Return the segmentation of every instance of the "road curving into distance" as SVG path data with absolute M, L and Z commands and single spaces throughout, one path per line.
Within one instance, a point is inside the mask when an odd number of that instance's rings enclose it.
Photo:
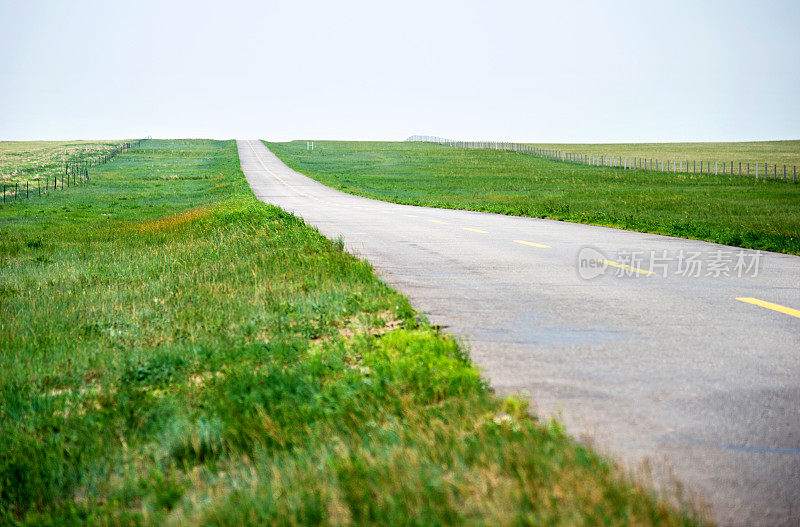
M 449 332 L 464 339 L 473 359 L 498 393 L 529 392 L 538 416 L 559 415 L 573 436 L 590 438 L 594 445 L 634 468 L 648 463 L 659 486 L 674 477 L 711 507 L 712 517 L 722 525 L 797 525 L 800 521 L 800 256 L 751 251 L 711 243 L 549 220 L 394 204 L 341 193 L 289 169 L 258 140 L 237 141 L 242 168 L 256 197 L 298 215 L 330 238 L 342 237 L 349 252 L 369 261 L 387 282 L 408 296 L 415 308 Z

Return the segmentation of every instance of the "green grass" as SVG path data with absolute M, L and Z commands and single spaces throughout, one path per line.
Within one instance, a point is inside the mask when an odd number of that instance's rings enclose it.
M 734 168 L 738 171 L 738 163 L 751 163 L 751 175 L 755 176 L 755 164 L 759 165 L 759 177 L 764 177 L 763 164 L 768 162 L 769 178 L 773 176 L 773 165 L 777 165 L 778 177 L 783 178 L 783 165 L 787 165 L 787 179 L 792 179 L 792 167 L 800 168 L 800 140 L 783 140 L 781 141 L 725 142 L 668 143 L 620 143 L 598 144 L 563 143 L 528 143 L 534 146 L 574 153 L 621 156 L 674 161 L 684 161 L 684 169 L 687 161 L 696 163 L 698 172 L 701 159 L 704 163 L 704 169 L 710 161 L 713 173 L 714 162 L 719 163 L 719 173 L 722 174 L 722 164 L 726 162 L 729 172 L 730 162 L 735 162 Z M 747 167 L 742 168 L 744 174 Z
M 286 143 L 268 143 L 269 148 L 289 166 L 326 184 L 354 194 L 401 203 L 548 218 L 698 239 L 738 246 L 800 255 L 800 186 L 777 181 L 761 181 L 709 175 L 641 172 L 602 167 L 593 167 L 546 160 L 520 153 L 479 149 L 459 149 L 425 143 L 387 142 L 316 142 L 315 150 L 307 152 L 305 140 Z
M 11 204 L 0 209 L 0 524 L 418 524 L 632 524 L 686 525 L 698 523 L 623 477 L 613 463 L 571 440 L 556 422 L 538 423 L 519 399 L 495 399 L 457 344 L 419 321 L 405 298 L 378 280 L 370 267 L 281 209 L 256 202 L 241 174 L 234 142 L 153 140 L 92 173 L 92 183 L 41 200 Z
M 89 162 L 101 158 L 125 141 L 0 141 L 0 193 L 4 185 L 8 186 L 6 199 L 14 199 L 14 184 L 20 184 L 22 197 L 25 192 L 25 182 L 29 184 L 31 195 L 36 195 L 40 185 L 43 191 L 46 183 L 53 186 L 53 177 L 61 178 L 64 174 L 64 163 L 68 160 L 72 162 L 79 160 Z

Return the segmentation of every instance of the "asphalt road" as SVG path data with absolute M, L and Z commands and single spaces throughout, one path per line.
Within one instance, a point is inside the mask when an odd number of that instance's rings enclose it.
M 750 251 L 702 242 L 557 221 L 400 205 L 350 195 L 331 189 L 288 168 L 259 141 L 238 141 L 242 168 L 257 198 L 296 214 L 331 238 L 342 236 L 349 251 L 371 262 L 381 277 L 409 297 L 416 309 L 468 343 L 472 358 L 499 393 L 528 392 L 539 416 L 559 415 L 573 436 L 584 438 L 642 474 L 642 463 L 652 467 L 655 486 L 663 485 L 669 474 L 708 505 L 714 519 L 724 525 L 800 525 L 800 310 L 800 257 Z

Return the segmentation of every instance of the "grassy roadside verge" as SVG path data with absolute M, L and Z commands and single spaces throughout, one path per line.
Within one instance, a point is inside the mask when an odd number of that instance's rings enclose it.
M 401 203 L 547 218 L 697 239 L 748 248 L 800 254 L 800 186 L 776 181 L 755 181 L 737 177 L 641 172 L 554 162 L 518 153 L 476 149 L 456 149 L 432 144 L 395 142 L 316 142 L 315 150 L 307 152 L 305 140 L 286 143 L 267 143 L 268 147 L 289 166 L 328 185 L 354 194 Z
M 405 298 L 378 281 L 370 268 L 287 213 L 255 201 L 240 172 L 234 142 L 153 140 L 93 174 L 92 184 L 36 201 L 0 208 L 0 512 L 0 523 L 229 524 L 612 524 L 686 525 L 696 523 L 621 477 L 611 463 L 569 439 L 557 424 L 535 422 L 520 401 L 495 399 L 457 345 L 416 320 Z

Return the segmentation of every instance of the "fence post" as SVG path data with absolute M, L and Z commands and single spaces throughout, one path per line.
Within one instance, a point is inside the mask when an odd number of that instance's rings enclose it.
M 29 182 L 30 181 L 26 180 L 26 199 L 29 199 Z
M 783 180 L 786 181 L 786 165 L 784 165 L 783 168 Z
M 755 163 L 755 179 L 758 180 L 758 163 Z
M 41 196 L 40 180 L 37 180 L 37 190 L 38 196 Z

